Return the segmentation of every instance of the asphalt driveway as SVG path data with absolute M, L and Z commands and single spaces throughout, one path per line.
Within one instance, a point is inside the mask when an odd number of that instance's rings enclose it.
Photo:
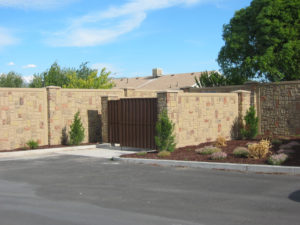
M 298 225 L 300 220 L 300 176 L 252 174 L 234 172 L 168 167 L 161 167 L 153 165 L 145 165 L 127 164 L 98 158 L 69 155 L 55 155 L 23 160 L 0 160 L 0 225 L 37 225 L 92 224 L 115 225 L 178 225 L 207 224 L 211 225 L 256 224 L 280 224 Z

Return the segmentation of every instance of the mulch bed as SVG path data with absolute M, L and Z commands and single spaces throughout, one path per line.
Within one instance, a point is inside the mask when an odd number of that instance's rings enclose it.
M 94 145 L 99 143 L 83 143 L 79 145 L 50 145 L 52 146 L 48 145 L 40 146 L 38 148 L 32 149 L 27 148 L 23 147 L 24 148 L 19 148 L 11 150 L 0 150 L 0 154 L 2 152 L 14 152 L 30 150 L 36 150 L 45 149 L 60 148 L 64 148 L 80 146 L 87 145 Z
M 145 155 L 141 156 L 134 154 L 129 154 L 121 156 L 127 158 L 134 158 L 157 159 L 174 160 L 193 161 L 216 162 L 236 163 L 247 164 L 267 164 L 267 158 L 262 159 L 244 158 L 238 158 L 233 155 L 233 150 L 237 147 L 247 147 L 247 143 L 251 142 L 251 143 L 259 141 L 239 140 L 232 140 L 227 142 L 227 147 L 221 147 L 223 152 L 227 153 L 227 158 L 223 160 L 211 160 L 209 155 L 202 155 L 195 152 L 195 149 L 214 144 L 214 142 L 209 142 L 200 144 L 196 146 L 188 146 L 176 149 L 169 157 L 158 157 L 157 152 L 150 152 Z M 299 146 L 292 149 L 296 152 L 289 155 L 288 160 L 281 165 L 288 166 L 300 166 L 300 150 Z M 300 143 L 300 139 L 298 136 L 296 139 L 282 140 L 283 144 L 285 144 L 291 141 L 296 141 Z M 272 154 L 279 150 L 279 145 L 274 145 L 270 150 Z

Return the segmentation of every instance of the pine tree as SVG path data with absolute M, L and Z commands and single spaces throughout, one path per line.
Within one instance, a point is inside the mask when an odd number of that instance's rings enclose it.
M 84 137 L 84 128 L 82 124 L 81 119 L 79 115 L 80 114 L 79 111 L 74 115 L 74 120 L 70 127 L 69 138 L 70 136 L 70 144 L 73 145 L 77 145 L 81 143 L 83 141 Z
M 175 149 L 176 145 L 175 141 L 175 137 L 173 133 L 174 131 L 174 123 L 169 119 L 166 111 L 164 111 L 166 110 L 162 111 L 156 124 L 156 131 L 155 142 L 159 151 L 166 151 L 173 152 Z
M 241 131 L 242 136 L 247 139 L 251 139 L 255 138 L 258 132 L 258 117 L 256 117 L 256 114 L 254 106 L 251 106 L 247 112 L 244 118 L 245 122 L 245 126 L 244 127 Z

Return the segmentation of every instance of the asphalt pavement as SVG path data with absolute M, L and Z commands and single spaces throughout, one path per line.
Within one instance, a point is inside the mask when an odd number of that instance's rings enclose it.
M 283 224 L 298 225 L 300 220 L 300 176 L 257 174 L 179 167 L 163 167 L 155 165 L 142 165 L 111 161 L 107 159 L 74 155 L 56 155 L 58 154 L 25 159 L 7 160 L 0 160 L 0 225 L 7 225 L 59 225 L 83 225 L 87 224 L 120 225 L 187 225 L 199 224 L 218 225 L 262 224 L 283 225 Z

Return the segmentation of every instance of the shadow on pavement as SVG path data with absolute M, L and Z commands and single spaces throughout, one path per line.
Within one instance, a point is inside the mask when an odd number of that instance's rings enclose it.
M 293 192 L 289 195 L 289 199 L 300 203 L 300 190 Z

